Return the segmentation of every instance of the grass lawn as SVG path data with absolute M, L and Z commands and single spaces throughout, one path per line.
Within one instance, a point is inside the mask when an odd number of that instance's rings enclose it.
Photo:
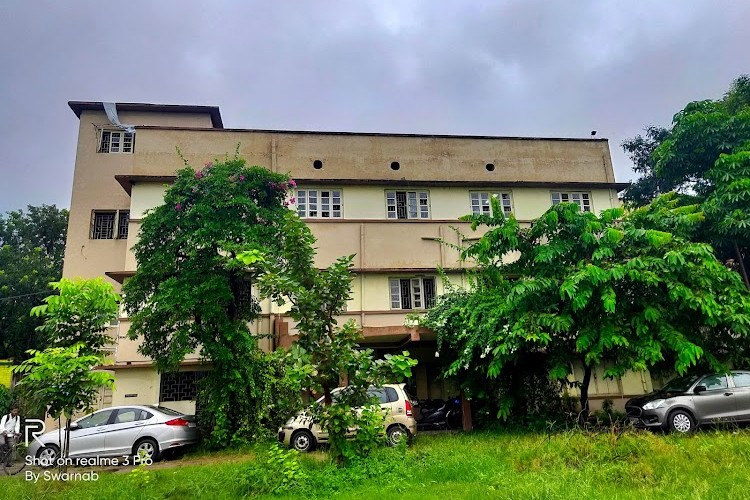
M 553 434 L 474 433 L 419 436 L 409 449 L 382 449 L 366 461 L 343 470 L 330 463 L 325 453 L 319 452 L 268 463 L 268 446 L 259 446 L 250 450 L 215 453 L 198 453 L 133 472 L 129 470 L 99 472 L 98 482 L 77 481 L 65 483 L 40 479 L 36 485 L 21 477 L 0 478 L 0 490 L 7 499 L 38 499 L 64 498 L 79 499 L 124 498 L 137 499 L 160 498 L 238 498 L 257 495 L 258 489 L 269 491 L 275 486 L 281 486 L 275 497 L 302 498 L 409 498 L 420 499 L 472 498 L 639 498 L 747 498 L 750 493 L 750 428 L 731 431 L 703 431 L 691 436 L 680 436 L 633 432 L 618 436 L 609 433 L 587 434 L 576 431 Z M 280 480 L 288 473 L 292 484 L 285 487 Z

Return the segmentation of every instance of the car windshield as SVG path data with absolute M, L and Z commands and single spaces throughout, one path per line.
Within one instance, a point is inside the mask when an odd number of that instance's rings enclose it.
M 185 414 L 176 411 L 169 408 L 164 407 L 160 407 L 152 405 L 147 405 L 147 407 L 151 408 L 166 415 L 173 416 L 181 416 Z
M 685 392 L 689 389 L 691 385 L 695 383 L 700 376 L 698 375 L 692 375 L 688 376 L 678 377 L 673 379 L 664 386 L 661 391 L 664 392 Z

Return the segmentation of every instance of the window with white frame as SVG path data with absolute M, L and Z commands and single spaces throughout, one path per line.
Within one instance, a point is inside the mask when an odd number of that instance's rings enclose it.
M 387 219 L 430 219 L 429 200 L 429 195 L 427 191 L 386 191 L 386 197 Z
M 391 306 L 392 309 L 426 309 L 433 305 L 435 297 L 435 277 L 414 277 L 412 278 L 390 278 L 389 283 Z
M 98 152 L 103 153 L 133 153 L 134 151 L 135 134 L 128 132 L 116 130 L 101 130 Z
M 501 206 L 504 214 L 509 215 L 512 211 L 512 199 L 510 193 L 502 192 L 470 192 L 471 209 L 473 214 L 491 214 L 491 208 L 490 199 L 493 197 L 497 199 Z
M 580 206 L 582 211 L 589 212 L 591 211 L 591 202 L 590 193 L 586 192 L 551 192 L 552 204 L 555 205 L 561 203 L 574 203 Z
M 94 210 L 92 213 L 90 239 L 127 239 L 129 219 L 129 211 L 125 210 Z
M 301 218 L 342 218 L 342 191 L 337 189 L 331 190 L 307 189 L 298 189 L 296 195 L 296 202 L 298 214 Z

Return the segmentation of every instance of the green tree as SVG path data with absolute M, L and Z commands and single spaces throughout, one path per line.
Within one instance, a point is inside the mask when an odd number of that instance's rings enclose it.
M 750 298 L 738 275 L 718 261 L 709 245 L 690 242 L 672 233 L 650 228 L 655 219 L 653 212 L 670 212 L 667 224 L 685 230 L 701 220 L 695 209 L 671 208 L 666 201 L 623 218 L 622 209 L 605 210 L 599 215 L 581 212 L 576 204 L 560 204 L 551 208 L 528 228 L 522 228 L 512 216 L 506 219 L 494 199 L 494 215 L 467 216 L 475 230 L 482 223 L 490 228 L 484 236 L 461 253 L 476 264 L 478 286 L 469 292 L 470 302 L 460 302 L 458 307 L 436 308 L 437 320 L 460 332 L 482 331 L 483 343 L 466 344 L 451 371 L 478 365 L 487 377 L 496 378 L 506 366 L 532 354 L 544 357 L 551 379 L 569 378 L 573 362 L 583 366 L 584 374 L 579 383 L 584 416 L 588 409 L 588 389 L 594 365 L 606 365 L 605 376 L 621 376 L 627 370 L 643 370 L 656 366 L 671 365 L 679 374 L 700 363 L 722 370 L 725 362 L 747 363 L 748 334 L 750 330 Z M 504 275 L 518 277 L 505 284 Z
M 260 253 L 254 249 L 240 254 L 238 258 L 244 265 L 262 269 L 259 279 L 260 291 L 282 305 L 289 303 L 291 316 L 296 322 L 298 337 L 287 355 L 291 365 L 290 375 L 298 381 L 300 389 L 313 391 L 324 395 L 324 406 L 315 412 L 316 417 L 328 432 L 333 455 L 346 464 L 356 457 L 367 454 L 374 445 L 383 421 L 378 408 L 367 396 L 368 388 L 390 382 L 397 382 L 411 375 L 411 369 L 416 363 L 406 351 L 399 355 L 386 355 L 384 359 L 374 359 L 372 350 L 360 347 L 361 332 L 353 320 L 338 326 L 337 317 L 341 315 L 350 297 L 352 274 L 350 270 L 353 255 L 341 257 L 325 269 L 316 268 L 314 262 L 316 240 L 310 230 L 295 213 L 288 211 L 283 220 L 281 235 L 283 243 L 278 253 Z M 347 377 L 347 386 L 333 398 L 332 389 L 338 387 L 342 377 Z M 346 440 L 347 430 L 354 427 L 361 429 L 353 440 Z
M 42 323 L 37 319 L 29 316 L 29 310 L 40 303 L 41 295 L 47 292 L 47 284 L 61 277 L 68 215 L 68 211 L 54 206 L 43 205 L 38 207 L 30 206 L 25 210 L 12 211 L 0 216 L 0 358 L 24 359 L 27 350 L 40 348 L 43 344 L 42 335 L 34 330 Z
M 258 347 L 258 337 L 249 330 L 248 323 L 258 318 L 260 310 L 257 297 L 250 294 L 253 275 L 236 259 L 237 251 L 252 248 L 273 253 L 278 245 L 278 223 L 288 211 L 286 199 L 288 187 L 295 185 L 287 176 L 274 173 L 260 167 L 246 167 L 243 160 L 236 158 L 209 164 L 197 171 L 188 166 L 178 172 L 176 181 L 165 192 L 164 204 L 149 211 L 142 221 L 138 241 L 133 248 L 138 265 L 137 273 L 123 285 L 124 304 L 131 321 L 130 338 L 141 338 L 140 352 L 153 359 L 161 371 L 177 369 L 185 356 L 197 350 L 213 367 L 200 386 L 204 423 L 211 431 L 210 444 L 224 446 L 235 440 L 247 440 L 259 435 L 273 397 L 272 371 L 268 368 L 269 358 Z
M 28 353 L 32 356 L 13 368 L 15 372 L 24 375 L 18 386 L 25 398 L 26 402 L 37 408 L 46 408 L 46 414 L 58 421 L 59 429 L 62 429 L 61 418 L 65 416 L 64 436 L 58 436 L 58 441 L 61 445 L 57 455 L 65 460 L 69 455 L 71 420 L 77 412 L 90 412 L 102 387 L 113 387 L 114 383 L 112 373 L 93 369 L 106 363 L 105 357 L 91 352 L 84 343 L 78 343 L 68 347 L 51 347 L 42 351 L 32 350 Z M 63 470 L 66 464 L 62 463 Z
M 120 297 L 111 285 L 99 277 L 91 279 L 70 279 L 64 278 L 58 282 L 50 283 L 51 287 L 57 291 L 59 295 L 51 295 L 44 299 L 44 304 L 32 308 L 30 315 L 36 317 L 44 317 L 44 323 L 36 329 L 44 334 L 46 343 L 59 347 L 69 347 L 82 343 L 85 353 L 96 354 L 103 354 L 103 350 L 108 344 L 112 344 L 112 338 L 105 333 L 112 319 L 118 317 Z
M 634 162 L 634 169 L 642 176 L 625 191 L 625 199 L 636 205 L 647 203 L 661 193 L 674 190 L 685 196 L 684 204 L 705 203 L 706 222 L 694 231 L 694 239 L 711 243 L 721 261 L 733 261 L 750 288 L 747 269 L 750 265 L 750 251 L 747 221 L 750 217 L 750 177 L 746 168 L 742 167 L 744 153 L 750 151 L 750 76 L 744 75 L 736 79 L 722 99 L 692 102 L 674 116 L 671 128 L 667 130 L 649 127 L 646 139 L 640 136 L 622 143 Z
M 633 170 L 641 176 L 629 186 L 624 193 L 624 199 L 628 202 L 640 206 L 648 203 L 660 194 L 667 192 L 672 188 L 665 188 L 661 179 L 655 172 L 655 160 L 653 156 L 653 152 L 669 134 L 669 130 L 664 128 L 651 125 L 645 129 L 645 134 L 623 141 L 621 146 L 628 155 L 633 163 Z

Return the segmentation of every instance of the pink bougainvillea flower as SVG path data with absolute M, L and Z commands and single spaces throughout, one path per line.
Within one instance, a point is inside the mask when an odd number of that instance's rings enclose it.
M 202 178 L 204 175 L 205 174 L 201 171 L 197 171 L 195 174 L 195 178 L 198 179 Z
M 289 187 L 296 187 L 297 184 L 296 183 L 292 178 L 288 183 Z
M 242 181 L 245 179 L 245 176 L 241 174 L 240 176 L 239 174 L 239 180 Z
M 288 201 L 292 204 L 296 203 L 296 199 L 297 198 L 293 197 Z
M 175 210 L 177 211 L 181 210 L 182 207 L 181 203 L 178 202 L 175 206 Z
M 209 169 L 213 167 L 213 163 L 211 162 L 206 162 L 205 164 L 205 168 Z

